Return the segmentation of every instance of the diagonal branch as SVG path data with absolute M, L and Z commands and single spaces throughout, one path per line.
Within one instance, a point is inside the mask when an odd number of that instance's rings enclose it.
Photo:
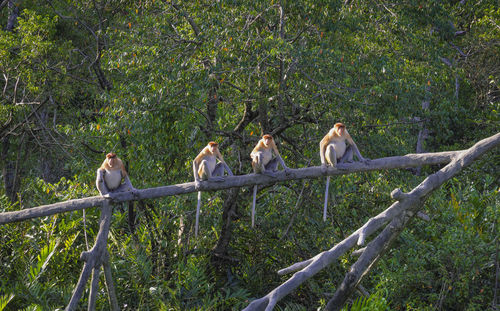
M 74 290 L 71 298 L 65 311 L 75 310 L 84 292 L 85 286 L 92 272 L 94 272 L 94 279 L 92 283 L 98 281 L 99 268 L 102 263 L 103 258 L 105 259 L 107 241 L 111 223 L 112 213 L 112 205 L 107 202 L 103 202 L 101 207 L 100 228 L 94 245 L 90 251 L 81 253 L 81 258 L 85 263 L 76 286 Z M 95 291 L 95 284 L 91 293 L 91 299 Z
M 382 213 L 372 218 L 362 227 L 328 251 L 323 252 L 308 260 L 300 262 L 278 272 L 279 275 L 299 270 L 292 277 L 263 297 L 255 300 L 243 310 L 272 310 L 276 303 L 306 281 L 357 244 L 363 244 L 365 237 L 373 233 L 387 222 L 392 221 L 367 247 L 356 263 L 352 267 L 332 299 L 327 306 L 327 310 L 338 310 L 361 279 L 404 228 L 409 218 L 413 216 L 423 204 L 429 194 L 458 173 L 464 168 L 486 152 L 500 145 L 500 133 L 482 140 L 467 150 L 461 152 L 446 166 L 437 172 L 429 176 L 410 192 L 406 194 L 397 189 L 390 194 L 397 201 Z
M 361 280 L 362 277 L 367 274 L 370 269 L 376 262 L 390 247 L 392 243 L 399 235 L 403 230 L 410 218 L 404 213 L 393 219 L 375 239 L 371 242 L 370 242 L 357 261 L 346 275 L 344 279 L 331 300 L 327 303 L 326 310 L 330 311 L 335 310 L 340 310 L 349 296 L 354 290 Z

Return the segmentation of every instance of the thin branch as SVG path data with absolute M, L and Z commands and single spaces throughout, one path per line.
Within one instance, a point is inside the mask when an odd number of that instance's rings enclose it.
M 294 220 L 296 217 L 300 204 L 302 201 L 302 195 L 305 188 L 306 183 L 307 182 L 303 181 L 301 190 L 298 197 L 294 208 L 295 212 L 292 216 L 290 221 L 282 236 L 280 238 L 278 242 L 278 243 L 282 241 L 285 238 L 293 224 Z
M 0 4 L 0 10 L 4 8 L 2 7 L 5 7 L 9 1 L 10 0 L 3 0 Z
M 98 150 L 94 148 L 85 142 L 81 142 L 81 144 L 92 152 L 95 153 L 100 154 L 104 154 L 107 152 L 100 150 Z
M 192 18 L 189 15 L 179 8 L 180 7 L 172 2 L 171 3 L 172 7 L 179 12 L 179 14 L 185 18 L 191 26 L 196 36 L 198 37 L 200 33 L 200 29 L 199 28 Z

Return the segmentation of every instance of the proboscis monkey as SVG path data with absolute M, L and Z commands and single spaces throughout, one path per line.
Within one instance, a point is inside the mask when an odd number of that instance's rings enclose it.
M 195 181 L 195 188 L 199 188 L 200 182 L 205 180 L 212 181 L 223 181 L 224 170 L 228 171 L 228 175 L 232 176 L 233 173 L 225 162 L 218 148 L 218 143 L 211 141 L 198 155 L 193 162 L 193 170 Z M 198 193 L 198 199 L 196 212 L 195 231 L 195 235 L 197 238 L 199 219 L 199 215 L 201 203 L 201 190 Z M 219 159 L 220 163 L 217 163 L 217 159 Z
M 107 197 L 111 197 L 114 193 L 126 191 L 132 191 L 134 195 L 137 195 L 137 189 L 134 188 L 131 183 L 129 177 L 121 159 L 117 157 L 116 153 L 107 153 L 106 158 L 99 169 L 97 170 L 96 185 L 101 195 Z M 124 183 L 122 184 L 122 179 L 124 179 Z
M 262 137 L 254 148 L 250 155 L 252 159 L 252 166 L 254 173 L 258 173 L 274 177 L 276 176 L 278 161 L 287 173 L 289 169 L 285 164 L 283 160 L 280 155 L 274 140 L 272 136 L 267 134 Z M 254 227 L 255 210 L 257 190 L 257 185 L 255 185 L 253 191 L 253 199 L 251 216 L 252 220 L 252 227 Z M 273 159 L 273 152 L 275 156 Z
M 326 168 L 329 165 L 335 167 L 337 163 L 352 162 L 353 160 L 353 149 L 360 161 L 365 162 L 369 160 L 364 158 L 363 158 L 354 142 L 343 123 L 336 123 L 332 129 L 323 138 L 320 143 L 320 155 L 322 167 Z M 328 191 L 330 179 L 330 176 L 327 176 L 323 216 L 323 220 L 326 221 L 326 215 L 328 199 Z M 346 144 L 346 140 L 349 145 L 348 147 Z

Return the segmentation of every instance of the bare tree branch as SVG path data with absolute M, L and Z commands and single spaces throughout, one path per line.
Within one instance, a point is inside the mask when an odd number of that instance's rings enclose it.
M 199 36 L 200 32 L 200 30 L 198 26 L 190 16 L 185 12 L 176 4 L 172 2 L 171 3 L 172 7 L 179 12 L 179 14 L 185 18 L 187 18 L 186 19 L 192 28 L 196 36 Z
M 237 187 L 244 187 L 258 185 L 269 185 L 290 180 L 309 179 L 327 176 L 345 175 L 350 173 L 389 169 L 414 167 L 424 165 L 446 164 L 463 151 L 450 151 L 446 152 L 413 154 L 376 159 L 372 160 L 367 163 L 356 162 L 348 164 L 338 164 L 336 168 L 330 167 L 326 169 L 318 166 L 296 169 L 290 169 L 288 174 L 283 171 L 278 172 L 275 178 L 259 174 L 251 174 L 236 176 L 227 176 L 223 182 L 213 182 L 205 181 L 201 182 L 200 188 L 195 188 L 195 183 L 191 182 L 174 185 L 151 188 L 139 190 L 136 196 L 129 192 L 116 193 L 112 201 L 114 203 L 163 197 L 202 191 L 210 191 L 227 189 Z M 76 199 L 58 203 L 23 209 L 18 211 L 0 213 L 0 225 L 45 216 L 99 206 L 110 199 L 98 196 Z M 496 135 L 500 137 L 500 133 Z
M 288 180 L 313 178 L 331 175 L 342 175 L 357 172 L 385 169 L 413 167 L 422 165 L 450 163 L 438 172 L 429 176 L 418 186 L 406 195 L 397 189 L 391 194 L 394 199 L 399 200 L 385 211 L 369 220 L 366 224 L 330 250 L 322 253 L 308 260 L 279 271 L 282 274 L 302 269 L 281 285 L 264 297 L 253 301 L 245 310 L 271 310 L 278 301 L 357 244 L 362 246 L 366 237 L 372 234 L 387 222 L 391 222 L 362 252 L 359 258 L 326 308 L 337 310 L 345 301 L 350 293 L 358 286 L 361 279 L 400 233 L 406 224 L 418 211 L 429 194 L 485 152 L 500 144 L 500 133 L 497 134 L 479 142 L 468 150 L 425 154 L 411 154 L 404 156 L 376 159 L 366 163 L 338 164 L 336 168 L 311 167 L 300 169 L 291 169 L 289 173 L 281 172 L 274 178 L 268 176 L 252 174 L 240 176 L 228 176 L 224 182 L 202 182 L 200 187 L 196 188 L 193 182 L 175 185 L 139 190 L 138 196 L 128 192 L 116 193 L 112 200 L 100 196 L 74 200 L 17 211 L 0 213 L 0 224 L 19 221 L 97 206 L 101 206 L 100 228 L 94 245 L 91 250 L 82 253 L 81 259 L 85 262 L 79 279 L 66 310 L 75 310 L 91 274 L 92 278 L 89 300 L 89 311 L 94 308 L 98 290 L 100 267 L 104 267 L 106 284 L 112 310 L 118 310 L 118 304 L 114 290 L 109 263 L 109 256 L 106 247 L 112 216 L 112 203 L 184 194 L 199 191 L 217 190 L 257 185 L 257 184 L 268 185 Z
M 69 303 L 65 310 L 66 311 L 75 310 L 84 290 L 90 274 L 94 271 L 94 277 L 98 282 L 98 277 L 96 272 L 97 268 L 101 266 L 103 255 L 105 257 L 107 241 L 111 223 L 112 213 L 112 205 L 105 201 L 101 205 L 100 228 L 94 245 L 89 252 L 84 252 L 81 254 L 81 258 L 85 263 L 79 279 Z
M 107 288 L 110 306 L 112 311 L 120 311 L 113 281 L 111 272 L 111 268 L 109 260 L 109 253 L 106 249 L 103 255 L 102 263 L 105 276 L 105 283 Z
M 9 1 L 10 0 L 3 0 L 0 4 L 0 10 L 4 8 L 2 7 L 5 7 Z
M 359 246 L 363 244 L 365 237 L 373 233 L 389 220 L 390 224 L 365 248 L 358 260 L 352 267 L 339 288 L 327 305 L 327 310 L 339 310 L 349 295 L 359 283 L 361 279 L 390 246 L 392 242 L 404 228 L 407 223 L 423 205 L 429 194 L 458 173 L 465 167 L 469 165 L 476 159 L 489 150 L 500 145 L 500 133 L 482 140 L 470 148 L 457 154 L 449 164 L 437 172 L 429 176 L 409 193 L 404 193 L 397 189 L 390 194 L 397 201 L 382 213 L 372 218 L 362 227 L 328 251 L 323 252 L 308 260 L 293 265 L 285 269 L 279 270 L 278 275 L 299 270 L 292 277 L 263 297 L 255 300 L 243 310 L 272 310 L 278 301 L 287 295 L 304 282 L 329 265 L 340 256 L 355 246 L 357 241 Z

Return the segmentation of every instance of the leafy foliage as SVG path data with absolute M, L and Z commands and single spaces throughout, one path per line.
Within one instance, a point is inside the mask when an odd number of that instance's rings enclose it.
M 195 1 L 178 3 L 157 1 L 9 1 L 0 4 L 0 70 L 2 74 L 0 105 L 1 165 L 0 213 L 98 194 L 94 186 L 95 172 L 106 152 L 114 151 L 126 162 L 134 187 L 143 188 L 186 182 L 192 179 L 191 161 L 209 140 L 219 141 L 224 158 L 237 175 L 251 172 L 249 153 L 261 134 L 272 133 L 278 141 L 281 154 L 289 167 L 318 165 L 318 143 L 334 122 L 344 121 L 364 156 L 373 158 L 414 153 L 418 138 L 428 130 L 422 145 L 426 151 L 460 150 L 499 130 L 500 10 L 496 1 L 307 1 Z M 418 176 L 411 171 L 381 171 L 332 178 L 328 222 L 322 222 L 324 179 L 273 185 L 258 192 L 256 229 L 249 228 L 250 188 L 203 194 L 199 239 L 193 237 L 195 195 L 135 203 L 135 207 L 116 206 L 108 245 L 120 306 L 124 310 L 156 310 L 239 309 L 285 280 L 273 272 L 329 248 L 393 202 L 389 194 L 396 186 L 408 191 L 437 167 L 427 167 Z M 416 220 L 362 283 L 372 295 L 368 298 L 353 297 L 352 311 L 366 309 L 425 310 L 432 309 L 483 310 L 490 307 L 494 296 L 498 225 L 499 153 L 494 151 L 430 197 L 426 206 L 431 222 Z M 80 211 L 0 227 L 0 310 L 64 308 L 82 265 L 79 256 L 96 237 L 99 210 L 87 209 L 85 219 Z M 285 310 L 303 310 L 325 305 L 354 259 L 347 255 L 284 300 L 275 308 Z M 107 296 L 99 295 L 98 309 L 108 309 Z M 15 16 L 14 29 L 3 28 Z

